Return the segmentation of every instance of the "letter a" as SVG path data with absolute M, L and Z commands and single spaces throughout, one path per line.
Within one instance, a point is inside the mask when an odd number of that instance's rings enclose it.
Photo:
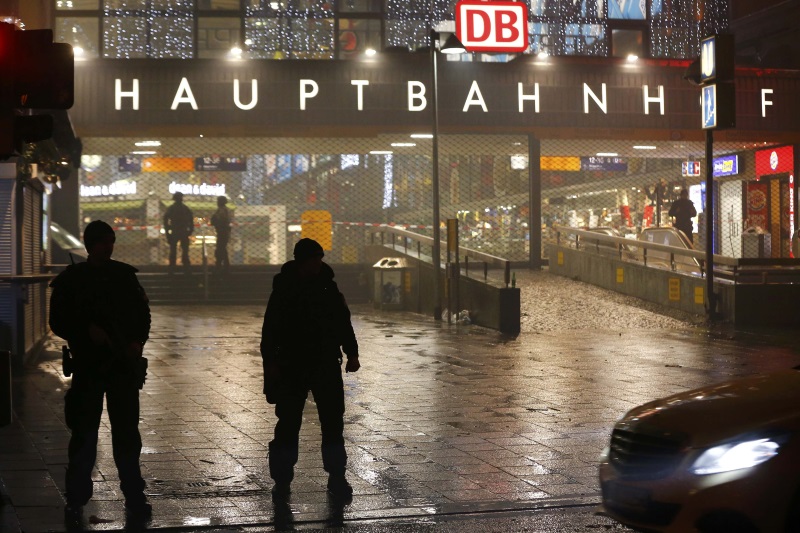
M 170 110 L 176 110 L 181 103 L 189 103 L 194 111 L 198 109 L 196 101 L 192 93 L 190 85 L 187 78 L 183 77 L 181 82 L 177 91 Z
M 470 91 L 463 107 L 462 112 L 467 112 L 470 106 L 475 105 L 480 105 L 484 113 L 489 111 L 488 110 L 485 103 L 479 88 L 477 81 L 473 81 Z

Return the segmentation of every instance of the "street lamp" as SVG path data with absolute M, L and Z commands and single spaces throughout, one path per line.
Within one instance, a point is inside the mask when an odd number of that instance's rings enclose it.
M 432 261 L 434 273 L 433 282 L 433 291 L 435 296 L 434 309 L 434 320 L 441 320 L 442 308 L 442 298 L 440 286 L 441 268 L 440 216 L 439 205 L 440 201 L 439 172 L 439 148 L 438 79 L 437 49 L 439 45 L 440 33 L 432 29 L 430 33 L 430 50 L 432 73 L 432 108 L 433 116 L 432 159 L 432 190 L 433 212 L 433 234 Z M 454 34 L 451 34 L 441 49 L 442 53 L 453 54 L 466 52 L 465 48 Z

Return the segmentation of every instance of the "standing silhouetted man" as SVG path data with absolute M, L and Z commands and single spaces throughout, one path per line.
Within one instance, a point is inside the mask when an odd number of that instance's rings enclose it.
M 345 477 L 347 458 L 343 438 L 345 404 L 341 366 L 343 349 L 347 356 L 346 371 L 355 373 L 360 367 L 357 343 L 350 319 L 350 311 L 334 280 L 334 271 L 322 261 L 324 253 L 320 244 L 311 239 L 303 238 L 294 247 L 294 260 L 284 264 L 280 273 L 275 276 L 263 323 L 261 346 L 265 377 L 264 392 L 269 403 L 274 404 L 277 421 L 273 439 L 269 444 L 269 470 L 275 483 L 272 492 L 275 499 L 288 496 L 298 458 L 299 436 L 304 408 L 309 390 L 313 395 L 321 422 L 323 467 L 329 475 L 327 488 L 335 497 L 346 498 L 352 497 L 352 488 Z
M 93 221 L 84 230 L 84 242 L 88 255 L 88 261 L 68 266 L 51 284 L 52 290 L 49 324 L 53 332 L 66 341 L 72 354 L 71 365 L 72 379 L 71 386 L 65 397 L 65 418 L 71 433 L 68 450 L 69 463 L 66 473 L 66 519 L 68 523 L 80 521 L 82 509 L 93 494 L 92 470 L 95 464 L 99 430 L 105 397 L 111 427 L 113 454 L 128 515 L 138 518 L 149 518 L 150 506 L 144 493 L 145 483 L 142 477 L 139 462 L 142 444 L 139 429 L 139 389 L 143 386 L 147 365 L 142 353 L 150 331 L 150 312 L 147 297 L 136 276 L 137 270 L 130 265 L 112 260 L 115 238 L 114 230 L 103 221 Z M 70 373 L 65 364 L 65 375 Z
M 225 196 L 217 196 L 217 202 L 218 208 L 211 218 L 211 225 L 215 227 L 216 235 L 215 260 L 216 269 L 218 273 L 226 273 L 230 265 L 227 247 L 230 239 L 231 231 L 231 225 L 230 210 L 226 207 L 227 199 Z
M 187 271 L 190 265 L 189 250 L 189 236 L 194 232 L 194 221 L 193 214 L 189 207 L 183 203 L 183 193 L 179 192 L 174 192 L 173 197 L 174 203 L 167 208 L 163 218 L 163 224 L 169 246 L 169 260 L 170 272 L 172 272 L 176 264 L 177 248 L 179 242 L 181 246 L 182 256 L 182 265 Z
M 696 216 L 697 212 L 692 201 L 688 197 L 688 191 L 682 188 L 679 199 L 672 203 L 669 210 L 668 215 L 675 218 L 673 226 L 679 229 L 688 237 L 689 241 L 693 243 L 693 225 L 692 218 Z

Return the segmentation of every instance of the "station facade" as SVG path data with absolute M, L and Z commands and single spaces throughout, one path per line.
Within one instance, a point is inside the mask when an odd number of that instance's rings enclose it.
M 622 12 L 618 1 L 576 3 L 571 12 L 559 3 L 530 2 L 531 49 L 517 56 L 473 54 L 439 58 L 434 88 L 428 29 L 452 18 L 452 5 L 381 2 L 284 2 L 213 0 L 206 2 L 106 2 L 76 0 L 55 3 L 56 37 L 82 49 L 76 62 L 76 104 L 68 114 L 84 148 L 80 169 L 61 191 L 80 209 L 63 222 L 77 233 L 89 220 L 102 218 L 121 230 L 117 252 L 121 259 L 139 265 L 165 264 L 167 251 L 160 220 L 175 191 L 182 191 L 196 218 L 193 259 L 215 240 L 209 221 L 219 195 L 227 196 L 234 214 L 232 261 L 236 264 L 280 264 L 312 213 L 329 213 L 333 237 L 331 261 L 358 262 L 364 227 L 387 223 L 430 235 L 432 225 L 454 217 L 461 221 L 462 245 L 518 261 L 540 262 L 552 223 L 583 227 L 609 226 L 633 237 L 646 226 L 669 224 L 668 206 L 686 188 L 702 213 L 705 160 L 699 89 L 685 79 L 702 35 L 726 29 L 729 7 L 718 2 L 698 3 L 700 20 L 658 1 L 642 3 L 641 12 Z M 736 75 L 736 129 L 715 132 L 717 253 L 745 257 L 745 233 L 769 234 L 769 257 L 789 257 L 796 223 L 796 143 L 800 142 L 797 73 L 763 68 L 738 68 Z M 440 221 L 432 220 L 434 102 L 438 106 Z

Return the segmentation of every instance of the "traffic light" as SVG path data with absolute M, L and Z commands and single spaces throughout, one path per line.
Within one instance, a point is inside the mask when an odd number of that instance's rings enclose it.
M 23 143 L 40 141 L 52 137 L 53 119 L 46 115 L 20 116 L 19 109 L 68 109 L 72 107 L 74 98 L 74 58 L 71 44 L 53 43 L 53 34 L 51 30 L 41 30 L 23 31 L 8 23 L 0 23 L 0 158 L 6 158 L 19 152 Z
M 72 46 L 65 43 L 54 43 L 52 30 L 15 31 L 13 67 L 15 107 L 30 109 L 68 109 L 72 107 L 74 98 L 74 58 Z

